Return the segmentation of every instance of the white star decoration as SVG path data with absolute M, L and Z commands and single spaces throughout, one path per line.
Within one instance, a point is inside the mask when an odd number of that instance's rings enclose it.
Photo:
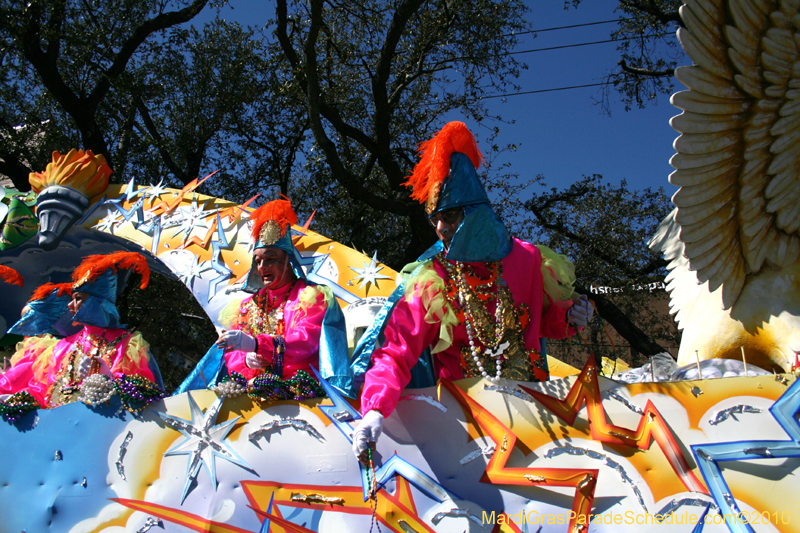
M 206 219 L 213 213 L 205 211 L 205 203 L 202 207 L 198 207 L 196 198 L 193 198 L 191 206 L 181 206 L 176 209 L 178 213 L 175 221 L 170 220 L 170 225 L 177 225 L 178 229 L 172 236 L 173 238 L 181 233 L 185 232 L 184 241 L 188 239 L 194 229 L 199 228 L 207 230 L 209 227 L 209 223 Z
M 150 185 L 149 192 L 148 196 L 154 201 L 158 200 L 161 195 L 167 192 L 167 188 L 163 187 L 163 180 L 155 186 Z
M 161 411 L 157 411 L 158 416 L 173 428 L 182 433 L 186 438 L 165 452 L 164 456 L 189 455 L 181 505 L 182 505 L 190 489 L 192 482 L 195 481 L 201 466 L 205 468 L 216 491 L 217 486 L 215 458 L 219 457 L 258 475 L 224 440 L 241 416 L 235 418 L 219 424 L 215 423 L 224 398 L 220 398 L 215 401 L 204 415 L 190 393 L 187 393 L 191 411 L 191 421 L 176 417 Z
M 106 216 L 99 221 L 93 228 L 108 233 L 113 233 L 113 229 L 116 224 L 122 221 L 123 217 L 116 212 L 109 211 Z
M 211 266 L 207 266 L 208 262 L 199 263 L 197 255 L 192 254 L 182 254 L 188 256 L 176 263 L 176 267 L 174 270 L 174 274 L 178 276 L 183 283 L 191 290 L 193 290 L 193 285 L 196 278 L 201 277 L 202 273 L 211 269 Z M 172 254 L 181 254 L 181 251 L 173 251 Z
M 381 279 L 391 279 L 390 277 L 378 273 L 385 267 L 378 267 L 376 256 L 377 252 L 375 251 L 369 265 L 364 261 L 364 268 L 360 269 L 348 267 L 359 275 L 354 278 L 356 280 L 361 279 L 361 284 L 358 289 L 362 289 L 366 284 L 371 283 L 377 288 L 378 286 L 377 281 Z

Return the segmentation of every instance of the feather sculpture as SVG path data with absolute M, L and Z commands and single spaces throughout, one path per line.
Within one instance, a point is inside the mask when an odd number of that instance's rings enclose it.
M 668 281 L 673 311 L 684 332 L 677 363 L 692 363 L 696 349 L 701 359 L 718 357 L 741 358 L 742 347 L 746 348 L 748 363 L 790 371 L 795 350 L 800 350 L 800 209 L 800 33 L 800 1 L 738 0 L 687 0 L 679 11 L 685 26 L 678 30 L 678 39 L 694 64 L 676 69 L 676 76 L 689 90 L 673 94 L 672 104 L 684 111 L 670 122 L 680 134 L 675 143 L 670 182 L 680 187 L 672 199 L 677 209 L 664 221 L 651 246 L 660 248 L 670 261 Z

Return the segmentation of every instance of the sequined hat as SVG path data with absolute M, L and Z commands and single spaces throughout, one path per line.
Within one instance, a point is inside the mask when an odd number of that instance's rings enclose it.
M 33 336 L 47 334 L 64 337 L 73 334 L 80 329 L 72 325 L 72 317 L 68 310 L 68 305 L 71 299 L 72 283 L 57 284 L 47 283 L 36 289 L 27 304 L 23 309 L 21 318 L 9 329 L 8 333 L 24 336 Z
M 267 203 L 252 212 L 250 218 L 253 222 L 252 235 L 254 243 L 254 251 L 260 248 L 272 247 L 282 250 L 287 253 L 292 270 L 298 279 L 305 279 L 305 274 L 300 264 L 300 255 L 292 243 L 291 226 L 297 224 L 297 216 L 292 207 L 290 199 L 278 199 Z M 243 290 L 252 293 L 258 292 L 264 285 L 253 261 Z
M 455 121 L 447 124 L 431 139 L 420 144 L 419 151 L 421 158 L 405 185 L 412 188 L 412 198 L 424 204 L 428 215 L 432 216 L 439 212 L 460 207 L 464 209 L 464 220 L 456 231 L 446 252 L 447 259 L 468 262 L 483 262 L 500 260 L 510 252 L 513 244 L 504 224 L 494 212 L 476 170 L 483 160 L 474 137 L 464 123 Z

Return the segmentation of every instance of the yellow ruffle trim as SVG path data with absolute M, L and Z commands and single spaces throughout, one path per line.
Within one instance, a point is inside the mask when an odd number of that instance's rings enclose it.
M 332 303 L 334 296 L 330 287 L 323 285 L 309 285 L 302 290 L 298 297 L 297 314 L 295 317 L 295 322 L 303 318 L 310 307 L 318 304 L 320 295 L 324 296 L 322 302 L 326 309 Z
M 141 333 L 137 331 L 131 334 L 128 344 L 124 360 L 120 363 L 120 372 L 130 375 L 135 374 L 140 367 L 149 364 L 149 343 L 145 341 Z
M 452 328 L 459 323 L 455 313 L 445 295 L 445 282 L 433 267 L 432 262 L 428 262 L 405 280 L 404 291 L 404 297 L 407 301 L 414 297 L 420 298 L 426 313 L 424 319 L 429 324 L 440 323 L 439 340 L 431 353 L 437 353 L 447 349 L 453 344 Z
M 243 300 L 232 300 L 219 312 L 218 321 L 224 329 L 230 329 L 234 323 L 238 320 L 240 306 Z
M 566 255 L 559 254 L 547 247 L 542 245 L 536 245 L 540 251 L 542 258 L 542 268 L 543 284 L 544 290 L 550 301 L 565 301 L 571 299 L 574 293 L 574 285 L 576 281 L 575 270 L 575 266 Z
M 33 354 L 34 360 L 32 366 L 32 370 L 35 378 L 41 382 L 45 382 L 52 363 L 53 355 L 53 349 L 59 340 L 48 333 L 40 336 L 27 337 L 17 344 L 16 348 L 17 350 L 11 359 L 11 364 L 14 365 L 24 356 L 29 353 Z

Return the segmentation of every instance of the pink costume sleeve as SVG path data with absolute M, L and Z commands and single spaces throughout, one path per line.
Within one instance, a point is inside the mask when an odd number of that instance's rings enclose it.
M 111 371 L 115 378 L 119 378 L 123 374 L 130 376 L 136 375 L 144 377 L 155 383 L 155 378 L 149 366 L 149 354 L 145 346 L 134 347 L 130 345 L 132 339 L 132 335 L 128 335 L 125 339 L 118 344 L 116 348 L 116 356 L 112 363 Z M 113 340 L 121 335 L 127 335 L 127 331 L 123 330 L 107 330 L 110 332 L 106 337 Z M 135 349 L 137 353 L 133 353 Z
M 14 394 L 26 390 L 31 393 L 42 406 L 44 405 L 44 398 L 46 391 L 46 384 L 35 379 L 32 367 L 35 360 L 35 356 L 28 352 L 11 368 L 0 377 L 0 394 Z
M 551 302 L 544 289 L 543 275 L 553 276 L 549 269 L 543 272 L 541 251 L 534 245 L 514 238 L 514 247 L 508 257 L 504 261 L 504 275 L 513 293 L 526 295 L 520 299 L 529 305 L 531 313 L 531 326 L 525 331 L 526 347 L 538 349 L 539 338 L 561 339 L 575 334 L 575 328 L 568 325 L 567 313 L 572 304 L 572 300 Z
M 567 301 L 553 302 L 544 308 L 539 334 L 540 337 L 555 339 L 560 339 L 569 337 L 575 334 L 577 331 L 574 326 L 569 325 L 567 316 L 569 310 L 574 303 L 570 300 Z
M 410 382 L 410 372 L 425 348 L 432 344 L 437 337 L 440 327 L 439 323 L 430 324 L 425 319 L 426 312 L 421 298 L 416 295 L 409 298 L 403 297 L 398 301 L 388 319 L 384 332 L 385 340 L 382 347 L 375 350 L 372 356 L 372 366 L 365 376 L 365 381 L 361 396 L 361 404 L 362 414 L 377 408 L 385 417 L 389 417 L 397 405 L 402 389 Z

